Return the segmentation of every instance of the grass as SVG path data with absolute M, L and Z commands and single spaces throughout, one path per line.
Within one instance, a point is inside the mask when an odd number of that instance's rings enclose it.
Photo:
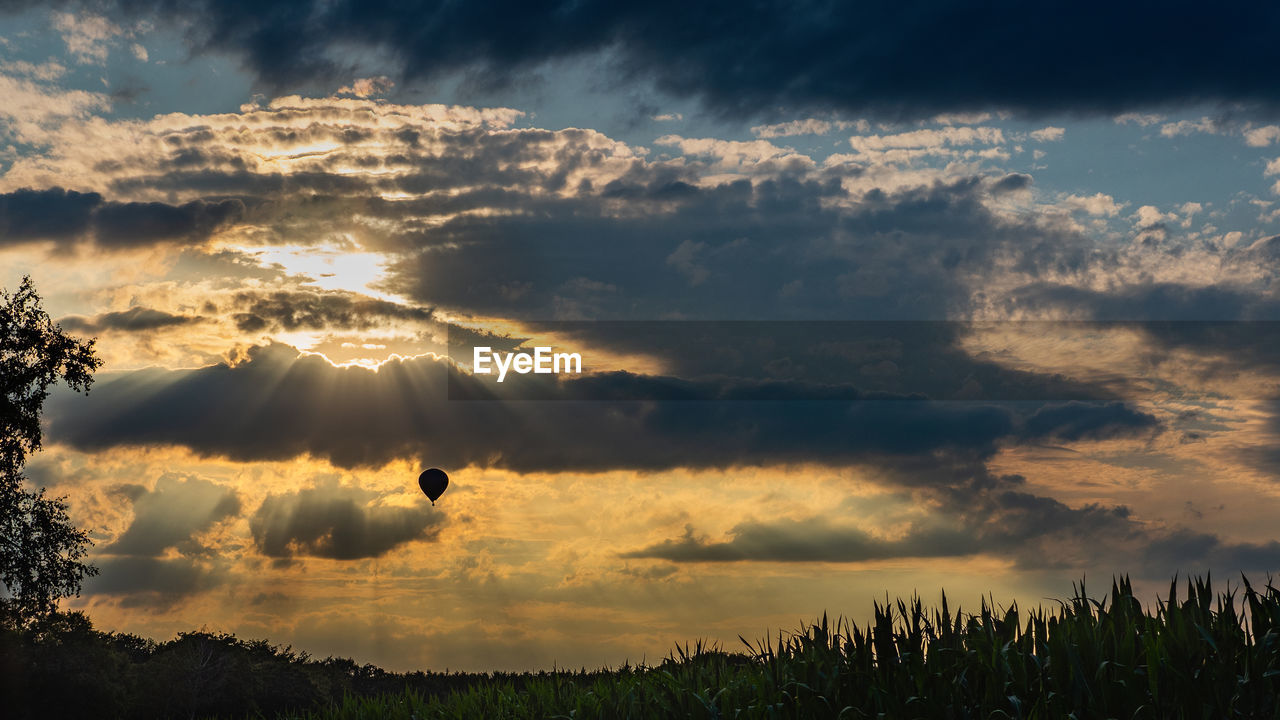
M 575 673 L 561 672 L 482 680 L 434 695 L 413 691 L 374 697 L 350 696 L 327 708 L 282 716 L 302 720 L 481 718 L 1087 718 L 1280 718 L 1280 591 L 1270 584 L 1258 591 L 1248 583 L 1215 595 L 1208 580 L 1188 579 L 1180 596 L 1175 578 L 1166 597 L 1147 609 L 1135 598 L 1128 579 L 1114 580 L 1108 597 L 1090 600 L 1081 582 L 1070 600 L 1024 612 L 1016 605 L 1002 610 L 984 601 L 977 613 L 951 612 L 944 595 L 940 608 L 925 609 L 919 599 L 874 605 L 874 619 L 867 625 L 825 618 L 797 632 L 745 644 L 740 653 L 698 643 L 679 647 L 659 665 Z

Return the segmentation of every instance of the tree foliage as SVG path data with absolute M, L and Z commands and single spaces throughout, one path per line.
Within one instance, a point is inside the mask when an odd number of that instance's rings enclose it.
M 30 277 L 24 277 L 16 294 L 0 290 L 0 579 L 10 596 L 4 600 L 5 610 L 24 620 L 54 611 L 59 599 L 79 594 L 82 578 L 96 574 L 96 568 L 82 562 L 90 542 L 86 533 L 76 528 L 68 518 L 65 498 L 49 498 L 43 488 L 33 493 L 24 487 L 23 469 L 29 456 L 42 446 L 41 413 L 51 387 L 60 380 L 76 390 L 88 393 L 94 372 L 102 363 L 93 351 L 94 340 L 83 341 L 65 334 L 43 309 Z

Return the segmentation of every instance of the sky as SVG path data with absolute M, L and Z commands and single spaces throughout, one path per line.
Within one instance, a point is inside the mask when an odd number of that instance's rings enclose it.
M 154 0 L 42 3 L 0 0 L 0 286 L 12 289 L 28 274 L 64 331 L 94 339 L 104 364 L 89 395 L 59 391 L 46 404 L 45 447 L 26 467 L 31 485 L 69 496 L 71 518 L 95 540 L 90 560 L 102 570 L 67 607 L 85 610 L 99 627 L 161 638 L 204 627 L 403 670 L 517 670 L 659 661 L 679 642 L 708 638 L 730 649 L 830 613 L 864 622 L 885 595 L 1035 605 L 1125 573 L 1148 598 L 1177 572 L 1261 578 L 1278 570 L 1280 309 L 1280 93 L 1274 81 L 1280 10 L 1247 3 L 1145 5 L 966 3 L 429 3 Z M 474 346 L 510 353 L 541 346 L 582 355 L 583 373 L 497 379 L 474 372 Z M 433 508 L 415 483 L 425 467 L 447 469 L 451 487 Z

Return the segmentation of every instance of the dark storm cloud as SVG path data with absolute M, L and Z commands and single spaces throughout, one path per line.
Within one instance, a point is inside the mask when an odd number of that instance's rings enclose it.
M 187 28 L 196 50 L 232 53 L 265 84 L 280 88 L 333 84 L 332 78 L 350 75 L 352 48 L 381 60 L 371 70 L 396 74 L 403 80 L 437 80 L 452 72 L 468 72 L 474 86 L 490 89 L 525 80 L 527 72 L 547 62 L 609 51 L 611 73 L 629 81 L 650 81 L 666 92 L 699 98 L 716 110 L 734 116 L 764 114 L 777 108 L 918 114 L 993 107 L 1033 112 L 1115 112 L 1130 108 L 1199 103 L 1238 103 L 1274 106 L 1279 96 L 1269 68 L 1280 65 L 1280 53 L 1271 39 L 1280 34 L 1280 10 L 1267 3 L 1231 2 L 1210 7 L 1186 0 L 1162 3 L 1055 2 L 1033 6 L 1008 0 L 977 5 L 953 0 L 906 4 L 884 0 L 869 3 L 813 2 L 710 3 L 569 1 L 456 3 L 373 0 L 304 1 L 116 0 L 132 19 L 169 20 Z M 1232 51 L 1223 52 L 1207 38 L 1221 39 Z
M 445 362 L 427 357 L 389 361 L 375 371 L 357 367 L 334 367 L 318 356 L 301 355 L 286 346 L 255 347 L 239 365 L 175 371 L 147 370 L 99 379 L 91 396 L 64 410 L 54 401 L 51 436 L 81 448 L 174 444 L 239 460 L 287 459 L 310 453 L 346 467 L 380 465 L 396 458 L 419 457 L 446 467 L 499 466 L 521 471 L 597 471 L 622 468 L 653 469 L 815 462 L 835 465 L 888 459 L 899 465 L 918 455 L 935 471 L 940 462 L 968 468 L 1022 434 L 1022 415 L 1013 408 L 980 402 L 932 402 L 921 397 L 865 392 L 854 386 L 779 380 L 720 378 L 695 381 L 618 372 L 583 376 L 550 383 L 538 391 L 548 402 L 510 402 L 512 391 L 458 372 L 447 382 Z M 1083 408 L 1070 411 L 1057 423 L 1041 420 L 1036 433 L 1078 432 Z M 1131 428 L 1114 422 L 1117 407 L 1084 424 L 1095 434 Z
M 239 329 L 246 332 L 274 330 L 324 329 L 334 327 L 350 329 L 367 329 L 384 325 L 389 320 L 411 320 L 423 322 L 431 320 L 432 312 L 428 309 L 379 300 L 347 292 L 299 289 L 269 292 L 245 291 L 237 293 L 233 301 L 239 311 L 232 316 Z
M 6 196 L 17 232 L 5 237 L 13 242 L 47 237 L 64 243 L 95 236 L 102 245 L 199 240 L 220 223 L 238 222 L 254 226 L 263 240 L 327 242 L 335 231 L 358 235 L 366 248 L 394 254 L 387 286 L 428 307 L 462 308 L 472 312 L 531 318 L 644 317 L 942 319 L 971 311 L 974 278 L 1012 259 L 1020 272 L 1078 271 L 1103 258 L 1085 237 L 1029 217 L 999 217 L 986 206 L 990 183 L 977 176 L 890 191 L 848 192 L 841 182 L 863 171 L 855 165 L 698 187 L 695 169 L 625 160 L 626 171 L 596 188 L 587 181 L 566 198 L 536 190 L 556 186 L 573 167 L 599 165 L 605 158 L 585 131 L 492 133 L 466 132 L 435 136 L 451 151 L 424 158 L 411 175 L 386 181 L 347 176 L 340 194 L 328 173 L 296 173 L 285 186 L 257 187 L 252 174 L 199 171 L 226 181 L 219 190 L 255 200 L 193 201 L 180 206 L 112 202 L 63 190 L 19 191 Z M 322 322 L 327 313 L 343 311 L 301 298 L 283 298 L 240 310 L 239 325 L 249 330 Z M 52 229 L 15 210 L 49 203 L 90 207 L 74 222 Z M 149 188 L 163 188 L 166 178 L 188 192 L 190 176 L 172 177 L 162 169 L 136 179 Z M 444 191 L 393 203 L 375 196 L 384 192 Z M 42 207 L 38 216 L 62 211 Z
M 128 310 L 103 313 L 92 317 L 76 316 L 67 316 L 59 319 L 58 324 L 68 331 L 79 333 L 96 333 L 106 331 L 141 332 L 199 322 L 202 318 L 174 314 L 150 308 L 135 307 Z
M 206 238 L 211 232 L 243 215 L 245 205 L 241 200 L 193 201 L 180 205 L 106 201 L 99 193 L 82 193 L 55 187 L 41 190 L 22 189 L 0 195 L 0 245 L 46 240 L 67 244 L 93 239 L 102 247 L 121 248 L 164 242 L 196 241 Z
M 414 508 L 370 504 L 371 494 L 358 489 L 323 485 L 294 493 L 268 496 L 250 520 L 250 529 L 258 550 L 269 557 L 281 559 L 299 555 L 345 560 L 378 557 L 407 542 L 418 540 L 434 541 L 444 522 L 444 516 Z
M 238 515 L 241 509 L 238 495 L 232 490 L 195 477 L 181 478 L 170 473 L 160 477 L 154 490 L 140 493 L 133 501 L 133 520 L 127 529 L 112 543 L 102 548 L 102 554 L 157 557 L 167 549 L 176 547 L 185 552 L 199 552 L 192 542 L 195 536 L 207 530 L 219 521 Z
M 942 321 L 784 321 L 535 321 L 527 324 L 531 331 L 552 334 L 571 347 L 603 347 L 615 352 L 660 358 L 666 373 L 679 378 L 731 377 L 794 381 L 832 385 L 851 383 L 863 391 L 923 396 L 936 400 L 1055 402 L 1072 400 L 1103 401 L 1118 399 L 1111 391 L 1059 375 L 1017 370 L 964 348 L 965 337 L 993 328 L 1022 342 L 1053 342 L 1079 334 L 1078 324 L 1053 322 L 981 323 Z M 455 330 L 450 328 L 451 355 L 469 359 L 475 342 L 469 337 L 454 338 Z
M 29 241 L 51 239 L 59 240 L 79 238 L 90 228 L 93 213 L 104 201 L 99 193 L 83 193 L 56 188 L 43 190 L 21 189 L 0 195 L 0 241 L 14 244 Z
M 238 200 L 194 201 L 177 206 L 155 202 L 105 203 L 95 214 L 95 236 L 99 244 L 110 247 L 142 245 L 187 238 L 198 239 L 205 237 L 218 228 L 244 215 L 244 203 Z
M 841 187 L 838 175 L 731 182 L 683 191 L 670 201 L 628 199 L 629 214 L 617 216 L 605 200 L 594 198 L 521 202 L 517 214 L 456 216 L 432 231 L 432 240 L 449 245 L 392 264 L 389 286 L 421 302 L 527 318 L 609 318 L 679 316 L 695 318 L 836 319 L 943 319 L 971 312 L 973 277 L 985 274 L 1000 260 L 1015 258 L 1023 272 L 1081 270 L 1099 254 L 1080 235 L 1039 224 L 1035 218 L 999 218 L 984 203 L 987 191 L 980 177 L 886 192 L 877 189 L 854 196 Z M 659 191 L 647 177 L 618 184 L 645 198 Z

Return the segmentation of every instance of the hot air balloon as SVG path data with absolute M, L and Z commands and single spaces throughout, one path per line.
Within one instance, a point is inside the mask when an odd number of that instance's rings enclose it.
M 418 481 L 420 487 L 434 505 L 436 500 L 443 494 L 448 485 L 448 476 L 444 471 L 437 468 L 430 468 L 420 474 Z

